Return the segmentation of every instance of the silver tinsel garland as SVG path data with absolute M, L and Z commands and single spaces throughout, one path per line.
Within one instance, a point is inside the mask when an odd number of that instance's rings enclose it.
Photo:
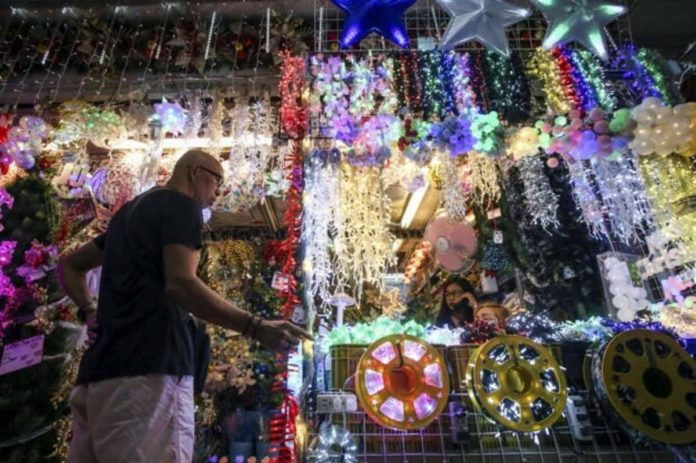
M 626 154 L 614 161 L 595 156 L 590 161 L 599 193 L 606 211 L 612 234 L 624 243 L 639 242 L 641 238 L 652 226 L 652 218 L 649 207 L 649 203 L 643 183 L 637 172 L 631 155 Z
M 548 232 L 557 228 L 560 224 L 557 217 L 558 202 L 558 198 L 552 189 L 548 179 L 544 172 L 544 163 L 540 156 L 528 156 L 519 160 L 517 163 L 524 189 L 524 201 L 527 212 L 532 218 L 531 223 L 539 226 Z

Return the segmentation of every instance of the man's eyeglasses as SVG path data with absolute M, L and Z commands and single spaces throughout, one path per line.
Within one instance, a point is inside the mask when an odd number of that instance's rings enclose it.
M 445 297 L 445 298 L 456 297 L 457 297 L 461 296 L 465 294 L 465 291 L 447 291 L 444 293 Z
M 217 187 L 219 188 L 223 185 L 224 177 L 216 172 L 209 169 L 203 166 L 199 166 L 194 167 L 200 169 L 201 169 L 211 175 L 216 179 Z

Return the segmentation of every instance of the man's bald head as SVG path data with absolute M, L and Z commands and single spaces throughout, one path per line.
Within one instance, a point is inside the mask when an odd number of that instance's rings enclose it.
M 172 175 L 174 177 L 178 175 L 185 175 L 187 169 L 198 166 L 202 166 L 210 168 L 214 166 L 220 166 L 219 161 L 212 155 L 200 149 L 192 149 L 183 154 L 179 159 L 175 165 Z
M 216 197 L 219 193 L 224 176 L 224 171 L 222 166 L 218 160 L 210 154 L 200 149 L 192 149 L 181 156 L 175 165 L 170 179 L 167 186 L 190 196 L 197 201 L 204 207 L 210 207 L 214 202 Z

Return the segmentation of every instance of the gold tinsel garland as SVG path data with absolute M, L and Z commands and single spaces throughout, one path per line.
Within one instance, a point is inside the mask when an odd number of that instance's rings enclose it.
M 539 48 L 533 53 L 531 58 L 527 64 L 527 70 L 530 75 L 538 79 L 542 82 L 544 93 L 546 97 L 547 106 L 556 114 L 564 114 L 573 109 L 566 96 L 559 69 L 551 52 L 545 49 Z

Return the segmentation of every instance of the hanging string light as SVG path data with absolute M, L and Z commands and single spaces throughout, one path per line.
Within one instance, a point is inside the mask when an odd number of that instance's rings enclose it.
M 379 168 L 354 167 L 343 163 L 340 181 L 340 208 L 334 241 L 336 281 L 355 281 L 358 300 L 364 284 L 371 284 L 379 288 L 383 286 L 383 275 L 394 257 L 391 249 L 392 237 L 388 227 L 391 208 L 389 200 L 384 192 Z
M 331 295 L 330 291 L 334 276 L 331 253 L 332 241 L 331 237 L 336 231 L 337 215 L 340 207 L 339 198 L 339 171 L 335 163 L 329 163 L 325 166 L 314 164 L 307 169 L 303 197 L 304 212 L 302 222 L 302 233 L 304 244 L 304 258 L 302 266 L 305 277 L 305 288 L 308 293 L 306 300 L 308 306 L 313 307 L 315 297 L 319 297 L 321 304 L 321 308 L 325 308 Z M 339 287 L 344 283 L 337 283 Z
M 495 203 L 499 200 L 501 193 L 501 189 L 497 165 L 494 159 L 488 156 L 474 152 L 467 156 L 467 181 L 470 191 L 472 202 L 482 207 L 486 208 L 491 204 Z

